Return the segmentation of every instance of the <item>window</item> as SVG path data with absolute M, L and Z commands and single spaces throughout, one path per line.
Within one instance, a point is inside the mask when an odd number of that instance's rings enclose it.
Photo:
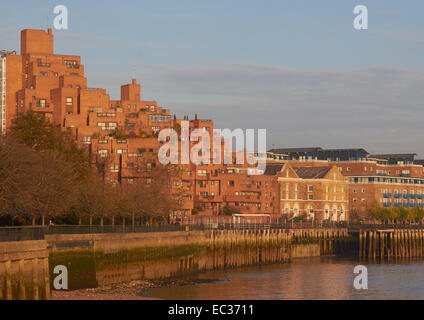
M 308 197 L 309 200 L 312 200 L 313 199 L 313 195 L 311 194 L 309 194 Z
M 84 136 L 82 139 L 83 143 L 86 144 L 91 144 L 91 136 Z
M 105 129 L 111 130 L 115 130 L 117 127 L 117 123 L 115 122 L 109 122 L 108 125 L 109 126 Z
M 66 105 L 68 106 L 72 106 L 73 104 L 73 98 L 71 97 L 67 97 L 66 100 Z
M 308 186 L 308 192 L 312 192 L 313 190 L 313 186 Z
M 103 158 L 106 157 L 107 157 L 108 151 L 109 150 L 102 149 L 100 150 L 98 150 L 99 156 Z
M 110 172 L 117 173 L 115 172 L 119 172 L 119 164 L 111 164 L 110 167 Z
M 37 103 L 37 107 L 45 107 L 47 106 L 46 101 L 46 99 L 39 99 Z
M 117 149 L 117 154 L 120 154 L 127 153 L 127 149 Z
M 205 176 L 206 174 L 206 170 L 203 170 L 199 169 L 197 173 L 198 173 L 199 176 Z
M 135 123 L 126 123 L 125 126 L 125 130 L 134 130 L 135 128 Z
M 73 60 L 65 60 L 64 62 L 67 68 L 78 68 L 78 66 L 77 61 Z

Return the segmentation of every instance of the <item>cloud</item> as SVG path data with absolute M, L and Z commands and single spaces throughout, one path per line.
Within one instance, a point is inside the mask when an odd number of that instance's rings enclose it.
M 185 67 L 173 65 L 158 65 L 138 64 L 136 70 L 142 85 L 142 95 L 152 97 L 180 115 L 198 113 L 200 117 L 211 118 L 219 128 L 268 128 L 268 142 L 280 146 L 300 146 L 320 145 L 330 147 L 344 147 L 348 146 L 367 147 L 376 152 L 416 152 L 424 156 L 424 143 L 420 138 L 422 130 L 424 91 L 424 71 L 395 66 L 370 66 L 366 67 L 326 70 L 305 70 L 291 69 L 278 66 L 253 64 L 230 64 L 207 63 L 197 66 Z
M 422 32 L 399 31 L 398 31 L 394 31 L 386 34 L 386 38 L 391 41 L 397 42 L 405 44 L 408 44 L 416 46 L 420 46 L 424 45 L 424 33 Z

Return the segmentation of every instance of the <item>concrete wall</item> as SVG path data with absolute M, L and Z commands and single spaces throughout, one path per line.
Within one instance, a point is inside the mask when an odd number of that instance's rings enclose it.
M 0 299 L 50 299 L 49 270 L 48 259 L 49 253 L 47 249 L 47 242 L 42 239 L 37 241 L 0 242 Z
M 50 250 L 59 250 L 77 248 L 84 248 L 88 249 L 101 250 L 105 252 L 113 252 L 143 247 L 148 247 L 175 246 L 192 244 L 212 246 L 231 245 L 243 243 L 256 243 L 260 241 L 264 243 L 278 244 L 282 242 L 292 241 L 294 238 L 310 240 L 344 237 L 348 235 L 347 229 L 342 229 L 322 228 L 320 229 L 297 229 L 285 230 L 281 229 L 259 230 L 216 230 L 194 231 L 166 232 L 138 233 L 85 234 L 70 234 L 46 235 L 45 238 L 49 246 Z
M 302 229 L 290 230 L 275 229 L 271 230 L 217 230 L 177 232 L 109 234 L 53 235 L 46 236 L 51 252 L 51 263 L 69 265 L 70 289 L 81 288 L 85 283 L 89 287 L 95 285 L 102 286 L 142 279 L 156 279 L 173 277 L 190 276 L 196 273 L 211 270 L 263 264 L 287 262 L 295 258 L 317 257 L 323 254 L 333 253 L 336 246 L 330 245 L 348 237 L 347 230 L 343 229 Z

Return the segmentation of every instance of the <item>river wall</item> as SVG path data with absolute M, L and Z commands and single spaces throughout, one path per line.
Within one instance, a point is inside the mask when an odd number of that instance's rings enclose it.
M 47 242 L 43 240 L 35 241 L 0 242 L 0 299 L 29 299 L 33 300 L 44 299 L 50 299 L 49 264 L 48 260 L 49 254 L 47 247 Z
M 50 269 L 59 264 L 67 266 L 69 273 L 69 288 L 74 289 L 88 287 L 105 286 L 122 282 L 127 282 L 135 280 L 180 277 L 190 277 L 203 271 L 282 262 L 288 262 L 292 259 L 310 257 L 336 253 L 345 246 L 350 238 L 346 229 L 332 229 L 296 229 L 292 230 L 280 229 L 254 230 L 210 230 L 202 231 L 119 234 L 52 235 L 46 236 L 50 251 Z
M 380 230 L 359 230 L 359 250 L 358 248 L 359 258 L 376 259 L 386 258 L 388 259 L 424 257 L 424 230 L 420 229 L 382 229 Z
M 77 234 L 46 235 L 44 240 L 8 242 L 0 242 L 0 299 L 50 299 L 52 282 L 57 275 L 53 273 L 54 266 L 63 265 L 67 267 L 69 279 L 68 284 L 69 289 L 99 287 L 136 280 L 181 277 L 191 277 L 202 271 L 274 263 L 289 262 L 293 259 L 340 253 L 347 249 L 351 240 L 346 229 L 319 229 L 218 230 L 145 233 Z

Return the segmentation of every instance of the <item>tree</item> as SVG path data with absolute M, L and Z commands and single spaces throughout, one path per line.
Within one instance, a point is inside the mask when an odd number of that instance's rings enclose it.
M 0 141 L 0 213 L 6 214 L 21 213 L 31 213 L 29 204 L 33 195 L 37 190 L 37 183 L 33 176 L 33 172 L 41 166 L 41 158 L 28 147 L 19 143 L 16 139 L 10 136 L 1 136 Z
M 32 111 L 28 111 L 27 113 L 18 115 L 14 121 L 11 130 L 12 135 L 21 143 L 28 146 L 33 150 L 41 153 L 49 150 L 54 151 L 62 157 L 66 161 L 72 163 L 75 167 L 80 177 L 85 177 L 89 169 L 89 163 L 88 154 L 76 144 L 72 135 L 68 132 L 61 131 L 61 128 L 55 126 L 43 117 Z
M 62 214 L 70 209 L 78 200 L 78 192 L 81 181 L 77 168 L 73 166 L 59 154 L 53 151 L 48 151 L 42 154 L 42 165 L 32 172 L 31 176 L 37 184 L 37 191 L 32 194 L 30 200 L 31 210 L 42 217 L 42 225 L 44 225 L 46 216 L 56 216 Z

